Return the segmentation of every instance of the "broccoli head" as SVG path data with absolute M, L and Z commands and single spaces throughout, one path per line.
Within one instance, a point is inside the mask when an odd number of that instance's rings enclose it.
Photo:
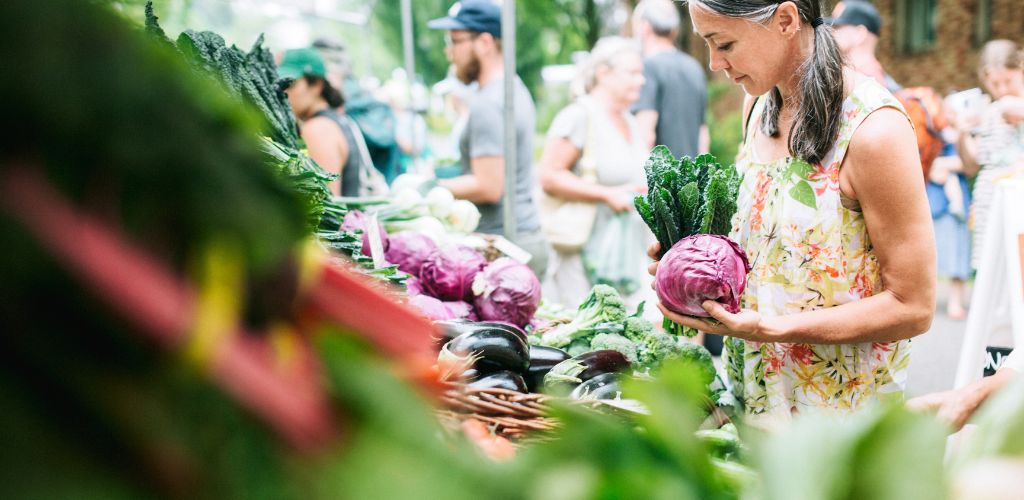
M 716 372 L 711 355 L 704 347 L 697 344 L 682 342 L 675 336 L 658 332 L 647 337 L 638 350 L 638 361 L 641 366 L 654 370 L 658 368 L 665 362 L 671 359 L 682 359 L 687 361 L 697 368 L 701 376 L 704 385 L 710 384 L 715 380 Z
M 602 333 L 597 335 L 591 340 L 590 347 L 590 351 L 605 350 L 614 350 L 623 354 L 630 363 L 635 363 L 637 360 L 637 344 L 629 339 L 621 335 L 609 333 Z
M 605 285 L 596 285 L 592 289 L 570 322 L 556 326 L 543 334 L 542 341 L 543 345 L 560 348 L 564 348 L 577 339 L 590 337 L 598 330 L 600 325 L 608 323 L 622 323 L 626 317 L 626 306 L 618 292 L 612 287 Z
M 654 326 L 651 322 L 641 317 L 634 316 L 625 319 L 624 328 L 624 336 L 635 342 L 641 342 L 649 336 L 655 333 Z

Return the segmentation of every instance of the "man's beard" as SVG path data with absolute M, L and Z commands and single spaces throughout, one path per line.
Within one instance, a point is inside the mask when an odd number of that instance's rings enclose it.
M 465 66 L 456 65 L 456 76 L 462 83 L 467 85 L 478 80 L 481 70 L 480 61 L 474 54 L 471 59 Z

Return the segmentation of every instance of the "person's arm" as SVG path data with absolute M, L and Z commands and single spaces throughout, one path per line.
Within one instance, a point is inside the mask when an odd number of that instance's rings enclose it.
M 710 148 L 711 142 L 710 133 L 707 125 L 702 125 L 700 129 L 699 136 L 699 143 L 698 150 L 699 154 L 704 154 L 710 152 Z
M 480 204 L 493 204 L 499 202 L 504 192 L 505 165 L 504 156 L 483 156 L 470 159 L 470 173 L 452 178 L 438 181 L 439 185 L 448 189 L 458 199 L 463 199 Z
M 909 338 L 924 332 L 930 327 L 935 305 L 936 254 L 930 212 L 921 182 L 920 164 L 914 132 L 903 114 L 891 108 L 883 108 L 869 115 L 853 137 L 843 168 L 842 182 L 847 182 L 854 196 L 861 204 L 867 230 L 880 270 L 883 290 L 872 296 L 838 306 L 776 317 L 763 317 L 755 311 L 743 310 L 736 314 L 729 313 L 718 302 L 706 301 L 703 306 L 718 323 L 672 313 L 659 304 L 663 313 L 673 321 L 702 331 L 747 339 L 752 341 L 833 344 L 894 341 Z
M 325 171 L 339 175 L 338 180 L 331 182 L 329 187 L 336 196 L 341 194 L 341 174 L 349 154 L 349 145 L 343 133 L 333 121 L 324 117 L 318 117 L 310 120 L 303 124 L 300 134 L 306 144 L 309 156 Z
M 468 174 L 439 181 L 438 184 L 450 190 L 456 198 L 463 199 L 479 204 L 491 204 L 498 203 L 504 194 L 505 170 L 504 147 L 504 111 L 500 104 L 480 99 L 471 104 L 465 133 L 468 134 L 469 148 L 468 152 L 470 169 Z
M 649 62 L 644 63 L 644 75 L 645 81 L 636 102 L 632 106 L 633 111 L 640 135 L 641 143 L 648 151 L 655 146 L 657 125 L 659 117 L 660 90 L 658 77 L 654 72 L 654 66 Z
M 655 146 L 656 134 L 656 130 L 659 114 L 655 109 L 644 109 L 636 112 L 635 117 L 639 132 L 642 145 L 647 149 L 651 149 Z
M 955 430 L 960 430 L 988 398 L 1018 376 L 1019 372 L 1005 365 L 992 376 L 983 378 L 959 389 L 929 394 L 913 398 L 907 402 L 908 408 L 918 411 L 934 412 L 939 419 L 947 423 Z
M 568 139 L 564 137 L 553 136 L 548 139 L 541 158 L 541 185 L 545 192 L 553 196 L 571 200 L 606 203 L 616 212 L 628 210 L 630 205 L 624 189 L 612 187 L 586 182 L 572 172 L 572 168 L 581 157 L 582 151 Z
M 980 165 L 977 160 L 977 140 L 971 135 L 970 131 L 966 131 L 961 132 L 957 146 L 958 153 L 962 161 L 963 173 L 970 177 L 976 176 L 980 170 Z

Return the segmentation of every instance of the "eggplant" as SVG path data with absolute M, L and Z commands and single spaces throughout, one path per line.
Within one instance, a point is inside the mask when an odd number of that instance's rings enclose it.
M 508 370 L 521 374 L 526 373 L 529 366 L 529 348 L 525 340 L 517 334 L 505 329 L 484 328 L 462 334 L 445 344 L 439 355 L 439 360 L 443 365 L 458 367 L 463 370 L 474 368 L 482 375 L 504 370 Z
M 483 389 L 498 388 L 524 393 L 528 392 L 526 384 L 522 376 L 518 373 L 506 370 L 496 372 L 492 373 L 467 384 L 471 388 Z
M 619 395 L 621 391 L 621 381 L 623 374 L 616 372 L 611 372 L 596 376 L 578 385 L 570 394 L 570 399 L 579 400 L 589 400 L 616 399 Z
M 530 364 L 527 372 L 524 376 L 527 386 L 531 392 L 538 390 L 543 384 L 544 376 L 557 364 L 570 358 L 569 354 L 562 350 L 551 347 L 531 345 L 529 348 Z
M 474 322 L 462 319 L 449 320 L 435 321 L 434 323 L 438 328 L 440 336 L 436 338 L 438 347 L 442 346 L 459 335 L 484 329 L 489 329 L 506 330 L 521 337 L 525 343 L 527 339 L 526 333 L 521 329 L 513 325 L 509 324 L 493 322 Z
M 630 370 L 631 364 L 622 353 L 614 350 L 598 350 L 582 354 L 562 362 L 552 368 L 544 377 L 544 386 L 546 392 L 563 395 L 567 394 L 579 384 L 602 374 L 609 373 L 620 373 Z

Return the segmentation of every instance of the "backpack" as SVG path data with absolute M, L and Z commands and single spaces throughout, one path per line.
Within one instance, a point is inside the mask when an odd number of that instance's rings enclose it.
M 917 141 L 923 175 L 927 179 L 933 162 L 942 152 L 945 143 L 940 132 L 950 124 L 944 112 L 942 96 L 930 87 L 910 87 L 898 91 L 894 94 L 903 106 L 914 127 Z

